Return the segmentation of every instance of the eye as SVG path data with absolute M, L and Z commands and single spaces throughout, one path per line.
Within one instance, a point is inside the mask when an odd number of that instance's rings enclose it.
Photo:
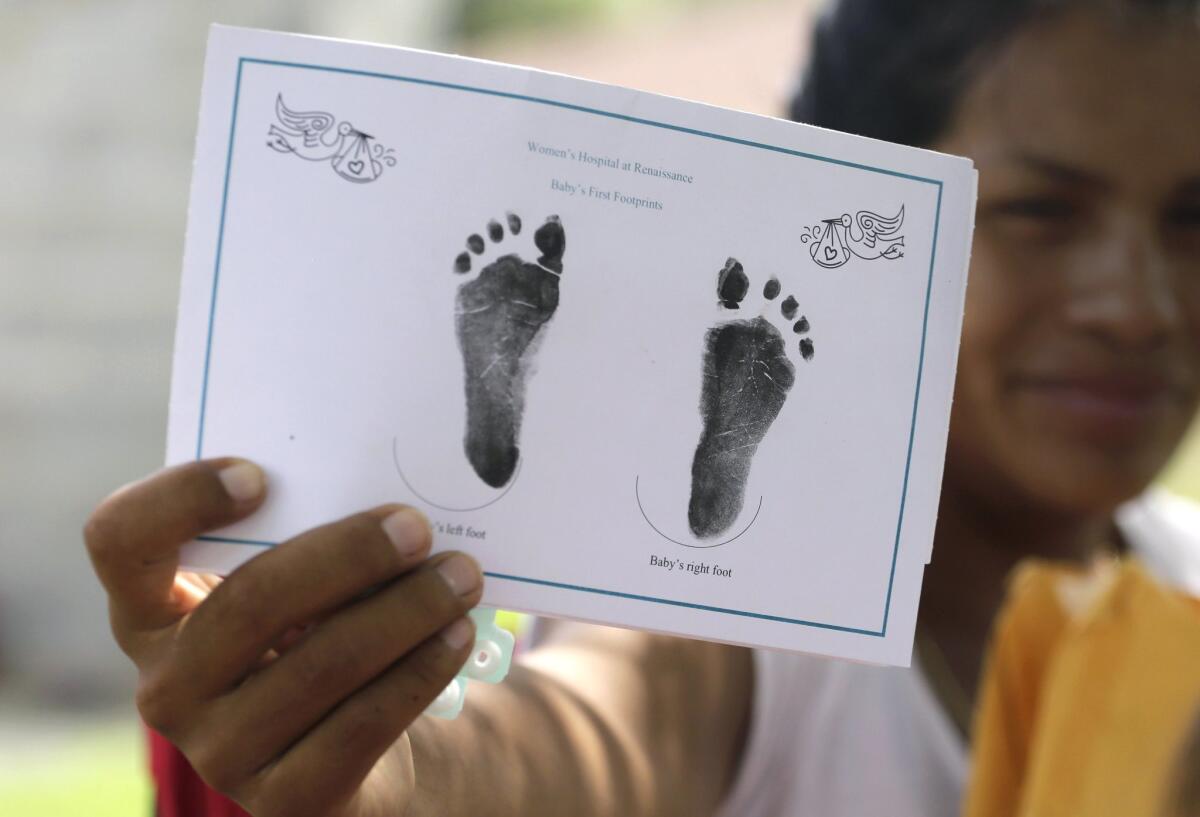
M 1030 196 L 1010 199 L 998 202 L 991 208 L 992 212 L 1001 217 L 1047 224 L 1066 224 L 1081 215 L 1081 209 L 1071 200 L 1059 197 L 1045 196 Z
M 1200 201 L 1177 204 L 1167 210 L 1166 217 L 1168 224 L 1173 227 L 1185 229 L 1200 229 Z
M 1193 265 L 1200 263 L 1200 200 L 1178 201 L 1168 206 L 1164 214 L 1165 235 L 1175 249 Z
M 999 235 L 1031 247 L 1047 248 L 1060 246 L 1078 237 L 1086 225 L 1088 212 L 1083 202 L 1063 194 L 1045 193 L 1030 193 L 1013 195 L 996 199 L 980 208 L 980 221 L 990 221 Z

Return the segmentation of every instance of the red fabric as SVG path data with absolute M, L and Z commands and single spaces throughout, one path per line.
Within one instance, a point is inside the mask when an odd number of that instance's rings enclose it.
M 156 817 L 251 817 L 235 803 L 207 786 L 178 749 L 159 734 L 147 729 L 151 770 L 156 786 Z

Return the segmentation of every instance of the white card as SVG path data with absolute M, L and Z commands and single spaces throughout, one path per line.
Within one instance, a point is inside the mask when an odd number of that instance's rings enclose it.
M 263 464 L 271 479 L 271 498 L 253 518 L 188 545 L 185 566 L 221 573 L 312 526 L 385 502 L 405 502 L 423 510 L 435 526 L 435 548 L 470 551 L 486 570 L 486 605 L 729 642 L 907 665 L 924 566 L 930 554 L 946 438 L 973 216 L 975 172 L 967 160 L 533 70 L 410 50 L 215 27 L 206 62 L 173 373 L 168 461 L 237 454 Z

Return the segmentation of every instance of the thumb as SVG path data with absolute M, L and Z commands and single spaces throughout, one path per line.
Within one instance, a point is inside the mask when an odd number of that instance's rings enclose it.
M 266 493 L 266 477 L 258 466 L 241 459 L 223 458 L 188 463 L 161 471 L 145 479 L 119 489 L 94 510 L 83 529 L 85 542 L 96 572 L 109 595 L 114 630 L 120 644 L 127 635 L 168 626 L 187 611 L 174 586 L 181 546 L 208 530 L 223 527 L 244 518 L 258 508 Z

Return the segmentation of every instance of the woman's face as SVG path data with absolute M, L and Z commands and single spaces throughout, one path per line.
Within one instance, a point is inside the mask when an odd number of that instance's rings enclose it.
M 1114 19 L 1082 10 L 1027 29 L 982 73 L 964 99 L 951 130 L 936 148 L 973 157 L 979 171 L 979 202 L 947 464 L 947 481 L 993 503 L 1087 514 L 1106 511 L 1143 490 L 1164 465 L 1186 431 L 1200 399 L 1200 30 L 1193 24 Z

